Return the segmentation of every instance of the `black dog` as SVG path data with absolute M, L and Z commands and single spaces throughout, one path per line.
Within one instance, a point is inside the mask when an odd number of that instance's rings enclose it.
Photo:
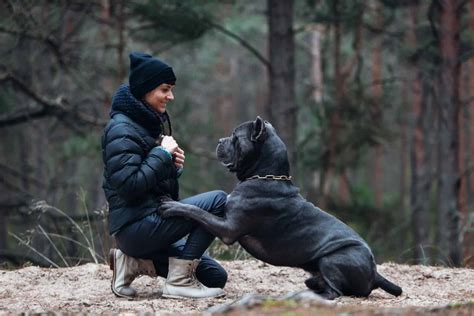
M 228 198 L 225 218 L 214 216 L 195 206 L 172 202 L 163 203 L 160 212 L 163 217 L 182 216 L 195 220 L 226 244 L 231 244 L 237 241 L 253 256 L 272 265 L 298 267 L 310 272 L 313 276 L 304 283 L 311 289 L 329 300 L 342 295 L 368 296 L 372 290 L 379 287 L 396 296 L 402 294 L 402 289 L 377 273 L 376 266 L 371 250 L 363 239 L 354 231 L 338 219 L 314 206 L 303 198 L 299 193 L 299 189 L 292 184 L 289 177 L 289 166 L 286 147 L 270 124 L 257 117 L 256 121 L 243 123 L 234 130 L 232 136 L 220 140 L 217 149 L 217 157 L 231 172 L 235 172 L 240 182 Z

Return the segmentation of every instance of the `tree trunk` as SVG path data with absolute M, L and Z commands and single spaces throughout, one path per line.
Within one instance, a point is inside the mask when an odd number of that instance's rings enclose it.
M 101 4 L 100 17 L 104 22 L 105 23 L 100 26 L 100 30 L 101 38 L 106 44 L 108 40 L 108 32 L 109 28 L 108 23 L 110 23 L 110 0 L 101 0 Z
M 374 39 L 374 44 L 372 60 L 372 94 L 375 101 L 372 117 L 375 125 L 382 125 L 383 115 L 382 116 L 381 106 L 383 94 L 382 75 L 382 40 L 380 37 Z M 375 200 L 375 207 L 381 209 L 383 200 L 382 175 L 383 174 L 382 167 L 382 163 L 383 149 L 381 145 L 377 144 L 374 148 L 373 155 L 373 188 Z M 382 27 L 383 22 L 379 4 L 375 9 L 377 27 Z
M 465 208 L 461 208 L 462 245 L 463 251 L 464 265 L 474 268 L 474 233 L 473 229 L 474 225 L 474 153 L 474 99 L 468 103 L 466 110 L 461 112 L 467 112 L 467 120 L 468 124 L 465 125 L 466 138 L 464 144 L 461 143 L 461 147 L 465 149 L 465 166 L 461 169 L 464 176 L 464 181 L 462 181 L 462 187 L 464 190 Z M 470 99 L 474 97 L 474 56 L 468 60 L 466 69 L 467 71 L 467 85 L 466 94 L 464 99 Z M 469 34 L 471 35 L 470 42 L 474 46 L 474 0 L 470 0 L 468 8 L 469 10 Z
M 468 160 L 469 144 L 467 135 L 469 127 L 469 110 L 467 106 L 461 106 L 458 119 L 459 129 L 459 160 L 460 182 L 460 186 L 458 198 L 459 202 L 459 209 L 461 217 L 461 226 L 462 228 L 464 214 L 467 214 L 468 207 L 467 194 L 467 184 L 469 179 L 467 170 Z M 469 98 L 468 86 L 469 80 L 467 72 L 468 64 L 460 68 L 460 83 L 459 90 L 460 100 L 465 100 Z
M 216 93 L 216 100 L 213 105 L 214 121 L 217 134 L 215 138 L 217 139 L 230 133 L 236 125 L 237 111 L 239 108 L 236 103 L 232 87 L 234 87 L 233 82 L 239 79 L 235 78 L 238 65 L 235 54 L 229 51 L 227 51 L 220 55 L 216 64 L 216 71 L 217 79 L 224 87 L 217 92 Z M 231 192 L 235 184 L 233 182 L 229 182 L 227 178 L 221 178 L 218 179 L 218 184 L 224 191 Z
M 323 205 L 324 207 L 326 197 L 328 197 L 330 193 L 331 183 L 331 179 L 333 179 L 336 155 L 336 146 L 338 142 L 338 137 L 339 129 L 341 124 L 339 114 L 342 103 L 344 91 L 341 64 L 341 27 L 339 19 L 335 19 L 334 26 L 334 81 L 335 105 L 329 117 L 329 137 L 328 154 L 322 170 L 320 183 L 322 194 L 321 194 Z M 332 13 L 333 16 L 338 16 L 339 12 L 339 0 L 334 0 L 331 5 Z
M 293 26 L 293 1 L 267 0 L 269 35 L 269 51 L 270 61 L 269 86 L 269 101 L 266 108 L 267 115 L 287 147 L 291 167 L 296 166 L 296 138 L 297 108 L 295 102 L 295 91 L 294 87 L 295 75 L 295 63 L 294 58 L 295 50 Z
M 411 148 L 408 141 L 408 134 L 410 130 L 409 123 L 409 106 L 408 91 L 411 86 L 405 80 L 402 84 L 402 101 L 401 108 L 402 112 L 400 126 L 401 133 L 400 160 L 400 172 L 399 193 L 400 191 L 399 207 L 401 211 L 401 216 L 406 219 L 410 218 L 410 210 L 407 191 L 407 183 L 409 166 L 408 163 L 409 155 L 411 152 Z M 406 249 L 407 245 L 406 238 L 398 238 L 398 249 Z M 401 232 L 405 237 L 405 229 Z
M 4 251 L 7 250 L 7 229 L 6 218 L 5 214 L 7 214 L 7 210 L 0 206 L 0 251 Z M 3 262 L 1 256 L 0 258 L 0 264 Z
M 311 26 L 309 37 L 310 41 L 311 63 L 312 98 L 315 107 L 318 107 L 317 111 L 322 111 L 321 107 L 324 105 L 321 105 L 323 93 L 323 80 L 321 48 L 321 41 L 324 35 L 325 27 L 321 24 L 316 24 L 316 23 Z M 302 175 L 306 175 L 303 178 L 304 186 L 306 193 L 306 198 L 311 201 L 318 201 L 318 185 L 317 185 L 320 174 L 318 170 L 309 169 L 311 170 L 303 170 Z
M 322 101 L 323 89 L 323 76 L 321 64 L 321 41 L 323 34 L 324 26 L 320 24 L 314 24 L 312 27 L 310 37 L 311 35 L 311 67 L 312 89 L 312 97 L 313 101 L 317 104 Z
M 117 65 L 118 69 L 117 76 L 117 85 L 122 83 L 126 75 L 124 55 L 125 45 L 126 47 L 125 38 L 125 28 L 126 18 L 124 12 L 125 3 L 121 0 L 117 2 L 117 10 L 118 12 L 116 17 L 118 37 L 117 54 L 118 61 Z
M 116 79 L 110 76 L 103 76 L 101 79 L 103 98 L 102 111 L 99 112 L 100 117 L 106 120 L 108 117 L 110 110 L 111 103 L 110 101 L 112 92 L 116 89 L 116 84 L 122 82 L 123 78 L 118 77 L 121 75 L 118 75 Z M 100 14 L 101 18 L 104 22 L 100 27 L 100 32 L 101 40 L 105 43 L 109 43 L 110 32 L 110 28 L 109 24 L 114 22 L 111 18 L 111 5 L 110 0 L 101 0 L 101 7 Z M 122 62 L 119 57 L 119 72 L 124 71 L 120 68 L 123 68 Z M 104 64 L 107 62 L 107 57 L 102 55 L 101 59 Z M 122 53 L 118 52 L 119 55 Z
M 429 243 L 428 234 L 428 229 L 429 225 L 428 220 L 428 205 L 430 191 L 429 170 L 427 162 L 427 149 L 425 145 L 426 139 L 425 133 L 426 109 L 427 98 L 422 96 L 424 90 L 420 77 L 420 72 L 416 69 L 412 75 L 413 77 L 411 84 L 412 90 L 413 134 L 412 144 L 410 152 L 411 171 L 411 185 L 410 192 L 412 228 L 414 245 L 414 256 L 416 261 L 427 265 L 426 256 L 426 249 Z M 417 45 L 416 31 L 418 27 L 418 5 L 411 8 L 410 16 L 411 28 L 407 38 L 409 45 L 414 49 Z
M 440 250 L 446 254 L 450 264 L 459 266 L 461 262 L 461 257 L 458 196 L 460 184 L 459 159 L 459 145 L 458 141 L 459 131 L 459 123 L 458 118 L 460 109 L 459 88 L 459 80 L 460 68 L 459 55 L 460 13 L 459 8 L 460 0 L 440 1 L 439 46 L 441 58 L 441 67 L 438 80 L 438 100 L 440 119 L 439 123 L 440 133 L 440 170 L 439 194 L 442 198 L 439 205 L 438 230 L 440 245 Z

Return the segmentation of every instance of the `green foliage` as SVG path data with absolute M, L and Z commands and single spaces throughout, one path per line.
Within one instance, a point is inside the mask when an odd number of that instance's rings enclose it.
M 327 24 L 330 25 L 336 22 L 336 21 L 344 23 L 348 26 L 355 23 L 361 14 L 364 10 L 366 6 L 366 1 L 361 0 L 349 1 L 341 1 L 337 2 L 337 6 L 334 1 L 329 1 L 327 0 L 323 1 L 317 5 L 315 1 L 311 0 L 307 1 L 309 9 L 307 8 L 303 9 L 307 12 L 312 15 L 312 20 L 317 23 Z
M 470 300 L 466 302 L 456 302 L 450 303 L 446 306 L 450 309 L 456 309 L 466 307 L 473 307 L 474 309 L 474 300 Z
M 216 1 L 182 1 L 178 0 L 162 2 L 164 1 L 153 0 L 146 3 L 141 3 L 131 4 L 134 12 L 140 15 L 145 24 L 138 27 L 132 32 L 132 35 L 144 41 L 181 42 L 199 38 L 212 27 L 209 23 L 213 20 L 210 13 L 209 6 L 215 5 Z
M 376 208 L 374 204 L 374 195 L 373 188 L 365 184 L 358 184 L 351 187 L 351 195 L 350 204 L 346 204 L 342 203 L 336 199 L 331 199 L 327 208 L 329 212 L 343 221 L 363 237 L 368 243 L 372 249 L 378 261 L 395 260 L 399 259 L 401 245 L 407 246 L 410 243 L 402 237 L 407 235 L 409 228 L 410 230 L 409 222 L 405 217 L 404 210 L 399 208 L 399 196 L 397 195 L 386 197 L 382 208 Z
M 378 0 L 387 7 L 390 8 L 394 9 L 402 7 L 407 7 L 412 6 L 419 5 L 420 1 L 421 0 Z
M 290 308 L 294 308 L 298 306 L 298 303 L 293 299 L 281 300 L 269 299 L 265 299 L 262 304 L 263 310 L 267 310 L 269 309 L 285 307 Z M 286 313 L 282 315 L 286 315 L 290 314 L 291 316 L 291 313 Z
M 344 102 L 341 107 L 337 107 L 335 103 L 331 100 L 327 100 L 320 104 L 316 105 L 310 105 L 309 108 L 313 117 L 311 127 L 300 131 L 304 134 L 301 137 L 300 145 L 303 150 L 301 154 L 301 163 L 304 168 L 309 166 L 318 169 L 327 167 L 329 162 L 329 152 L 331 145 L 334 150 L 334 155 L 332 163 L 340 170 L 357 167 L 363 154 L 370 148 L 376 145 L 384 144 L 393 139 L 394 135 L 387 126 L 384 126 L 383 120 L 374 120 L 374 115 L 371 111 L 377 106 L 374 104 L 384 102 L 380 100 L 358 98 L 354 95 L 350 95 Z M 331 129 L 331 117 L 337 113 L 339 119 L 338 123 L 336 136 L 330 133 Z M 385 107 L 389 107 L 386 102 Z

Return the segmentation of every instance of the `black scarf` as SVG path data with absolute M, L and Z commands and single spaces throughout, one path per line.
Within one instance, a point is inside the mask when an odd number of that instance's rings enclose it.
M 112 102 L 112 106 L 110 114 L 110 117 L 117 113 L 123 113 L 135 122 L 149 131 L 153 137 L 158 138 L 162 135 L 172 135 L 171 123 L 168 113 L 158 113 L 151 108 L 146 102 L 136 99 L 131 93 L 129 85 L 125 84 L 120 86 L 113 97 Z

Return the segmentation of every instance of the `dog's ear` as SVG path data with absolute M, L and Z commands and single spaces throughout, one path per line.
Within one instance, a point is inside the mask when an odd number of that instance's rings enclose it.
M 251 137 L 251 141 L 254 142 L 262 142 L 266 137 L 266 128 L 264 120 L 259 116 L 258 115 L 256 119 L 253 123 L 253 127 Z

